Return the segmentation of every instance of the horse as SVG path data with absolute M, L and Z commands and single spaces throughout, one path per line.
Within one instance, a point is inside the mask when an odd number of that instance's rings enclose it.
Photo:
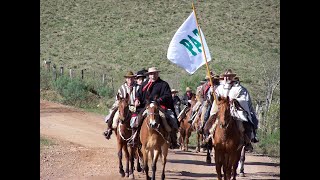
M 240 158 L 243 145 L 240 140 L 240 132 L 237 126 L 236 121 L 231 115 L 230 108 L 230 104 L 229 97 L 222 97 L 218 96 L 218 103 L 217 101 L 219 111 L 218 112 L 218 123 L 213 138 L 213 142 L 215 153 L 216 173 L 217 171 L 218 180 L 221 180 L 221 169 L 223 166 L 223 171 L 224 179 L 227 180 L 231 179 L 231 174 L 234 180 L 236 179 L 236 172 Z
M 188 123 L 188 121 L 191 117 L 192 109 L 195 104 L 196 104 L 196 100 L 195 96 L 192 96 L 191 101 L 191 106 L 187 112 L 186 112 L 185 116 L 180 116 L 178 120 L 180 124 L 179 132 L 180 136 L 179 135 L 180 146 L 181 150 L 186 151 L 188 151 L 189 138 L 191 135 L 191 131 L 192 133 L 193 129 L 190 123 Z
M 134 159 L 136 156 L 137 162 L 137 171 L 140 173 L 141 169 L 138 156 L 139 152 L 138 153 L 138 148 L 134 147 L 129 147 L 130 151 L 128 151 L 128 144 L 127 146 L 128 141 L 132 140 L 136 134 L 135 133 L 132 137 L 132 130 L 130 127 L 130 121 L 132 114 L 130 110 L 129 109 L 129 98 L 131 97 L 127 93 L 125 98 L 121 97 L 117 94 L 117 99 L 119 102 L 119 123 L 115 132 L 117 139 L 118 150 L 119 166 L 119 172 L 123 178 L 125 176 L 134 179 Z M 122 162 L 122 150 L 124 151 L 126 160 L 126 169 L 124 173 Z M 129 168 L 129 161 L 130 163 L 130 171 Z
M 141 148 L 143 156 L 143 165 L 144 171 L 146 175 L 146 179 L 148 180 L 151 178 L 148 174 L 149 167 L 148 166 L 149 153 L 151 154 L 152 162 L 152 179 L 155 180 L 156 166 L 159 155 L 162 160 L 162 172 L 161 179 L 165 179 L 165 168 L 168 151 L 169 146 L 169 142 L 167 139 L 168 134 L 164 127 L 160 118 L 159 112 L 159 108 L 160 108 L 156 102 L 147 102 L 146 108 L 147 112 L 147 116 L 144 118 L 140 133 L 140 141 L 142 146 Z

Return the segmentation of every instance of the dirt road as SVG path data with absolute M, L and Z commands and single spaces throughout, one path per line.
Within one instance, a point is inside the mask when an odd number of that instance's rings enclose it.
M 40 162 L 40 179 L 88 179 L 92 180 L 105 179 L 123 179 L 118 172 L 118 162 L 116 140 L 114 134 L 108 142 L 101 134 L 105 129 L 104 117 L 94 113 L 90 113 L 74 108 L 46 101 L 40 99 L 40 136 L 49 139 L 53 144 L 41 147 Z M 179 150 L 170 150 L 166 170 L 166 179 L 216 179 L 216 175 L 214 162 L 208 166 L 205 162 L 205 153 L 183 152 Z M 280 179 L 280 160 L 267 157 L 250 154 L 246 155 L 245 169 L 246 177 L 239 177 L 236 179 Z M 135 171 L 135 179 L 145 179 L 145 175 Z M 157 178 L 159 178 L 161 171 L 161 161 L 159 161 L 157 171 Z

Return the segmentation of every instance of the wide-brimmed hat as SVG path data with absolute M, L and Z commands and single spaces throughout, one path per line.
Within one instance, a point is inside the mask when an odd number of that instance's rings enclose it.
M 171 93 L 178 93 L 178 90 L 174 89 L 171 89 Z
M 189 87 L 186 87 L 186 91 L 191 91 L 193 90 Z
M 233 73 L 231 69 L 227 69 L 222 75 L 224 77 L 235 77 L 236 75 L 236 73 Z
M 199 82 L 201 83 L 206 83 L 207 81 L 207 79 L 204 79 Z
M 211 78 L 215 77 L 214 76 L 214 74 L 211 70 L 210 73 Z M 209 79 L 208 73 L 207 75 L 206 73 L 205 79 Z
M 128 78 L 135 77 L 135 76 L 132 71 L 131 71 L 127 72 L 127 73 L 124 77 Z
M 147 74 L 154 72 L 162 72 L 155 67 L 151 67 L 150 69 L 149 67 Z
M 144 70 L 140 70 L 142 71 L 138 71 L 135 76 L 137 78 L 142 77 L 146 77 Z
M 232 80 L 236 81 L 241 82 L 239 77 L 237 76 L 236 76 L 232 78 L 234 79 Z

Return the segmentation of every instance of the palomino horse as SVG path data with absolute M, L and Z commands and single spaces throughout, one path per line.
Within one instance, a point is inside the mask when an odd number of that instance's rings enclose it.
M 236 179 L 236 172 L 240 158 L 242 147 L 240 140 L 240 132 L 237 126 L 236 121 L 232 117 L 230 111 L 230 107 L 229 96 L 225 97 L 218 97 L 218 103 L 217 101 L 219 111 L 218 112 L 218 124 L 213 137 L 214 141 L 213 143 L 215 152 L 215 157 L 216 169 L 217 175 L 219 180 L 221 180 L 221 168 L 223 167 L 224 180 L 228 180 L 231 179 L 231 173 L 234 180 Z
M 165 129 L 160 118 L 158 103 L 154 102 L 149 103 L 148 101 L 146 107 L 147 115 L 142 124 L 140 134 L 140 139 L 142 146 L 143 162 L 144 170 L 146 175 L 146 179 L 148 180 L 151 178 L 148 174 L 149 167 L 148 166 L 149 153 L 151 154 L 152 162 L 152 179 L 155 180 L 156 166 L 159 155 L 161 156 L 163 166 L 161 179 L 165 179 L 165 168 L 167 155 L 168 153 L 169 143 L 167 139 L 168 134 Z
M 129 96 L 130 95 L 126 94 L 126 98 L 122 98 L 117 95 L 117 98 L 119 102 L 119 123 L 115 132 L 117 137 L 118 147 L 119 168 L 119 172 L 123 178 L 124 176 L 129 177 L 130 174 L 130 178 L 134 179 L 134 158 L 136 154 L 137 156 L 138 150 L 138 149 L 134 147 L 130 147 L 130 152 L 129 154 L 127 142 L 133 139 L 132 132 L 130 128 L 130 121 L 132 113 L 129 109 Z M 124 173 L 122 162 L 122 150 L 124 150 L 126 161 L 126 168 Z M 140 172 L 141 170 L 138 157 L 137 158 L 137 171 Z M 130 161 L 130 168 L 130 172 L 129 169 L 129 163 Z
M 196 102 L 195 96 L 192 96 L 191 101 L 191 106 L 188 111 L 187 111 L 185 116 L 180 116 L 178 120 L 180 124 L 179 133 L 180 131 L 180 138 L 179 136 L 180 146 L 181 150 L 186 151 L 188 151 L 189 138 L 191 135 L 192 129 L 193 131 L 191 124 L 189 123 L 188 122 L 191 117 L 192 109 Z

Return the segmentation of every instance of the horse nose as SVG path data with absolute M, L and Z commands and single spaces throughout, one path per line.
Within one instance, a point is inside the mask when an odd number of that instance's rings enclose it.
M 154 128 L 154 124 L 151 123 L 149 124 L 151 128 Z

